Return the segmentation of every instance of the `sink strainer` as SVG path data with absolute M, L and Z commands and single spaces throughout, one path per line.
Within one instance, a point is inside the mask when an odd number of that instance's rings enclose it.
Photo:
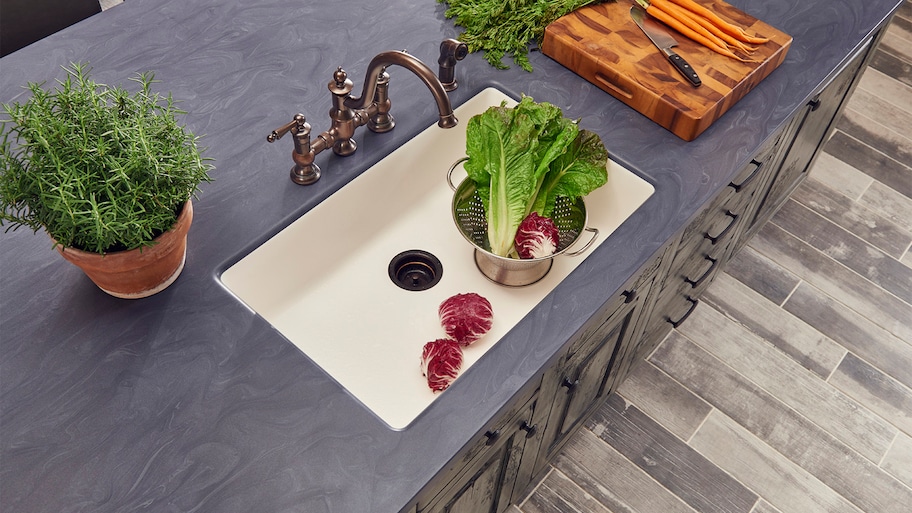
M 438 283 L 442 276 L 443 268 L 439 259 L 431 253 L 421 250 L 408 250 L 400 253 L 391 260 L 388 266 L 388 273 L 391 280 L 400 288 L 411 291 L 421 291 L 429 289 Z
M 451 166 L 447 175 L 447 180 L 454 193 L 452 208 L 453 218 L 460 232 L 475 248 L 475 261 L 481 273 L 493 281 L 504 285 L 519 286 L 532 284 L 544 277 L 552 266 L 554 257 L 559 255 L 576 256 L 586 251 L 596 239 L 599 230 L 587 226 L 587 215 L 584 200 L 580 197 L 574 202 L 564 197 L 558 197 L 552 215 L 552 219 L 559 231 L 559 242 L 556 252 L 548 257 L 525 259 L 503 257 L 490 252 L 490 247 L 487 236 L 487 224 L 485 208 L 473 180 L 466 178 L 458 187 L 453 184 L 452 174 L 457 167 L 469 159 L 465 157 L 458 160 Z M 571 252 L 567 251 L 579 238 L 584 230 L 593 233 L 591 238 L 581 249 Z

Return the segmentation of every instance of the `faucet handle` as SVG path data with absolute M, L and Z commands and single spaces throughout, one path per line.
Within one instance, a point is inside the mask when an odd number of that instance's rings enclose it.
M 267 137 L 267 142 L 272 143 L 284 136 L 284 135 L 290 131 L 296 134 L 304 130 L 306 126 L 309 130 L 309 127 L 303 114 L 297 113 L 291 121 L 272 131 Z
M 457 62 L 462 60 L 469 54 L 468 45 L 455 39 L 446 39 L 441 42 L 440 49 L 440 55 L 438 61 L 439 67 L 438 76 L 445 90 L 449 92 L 454 90 L 458 87 L 458 83 L 455 77 L 455 67 Z

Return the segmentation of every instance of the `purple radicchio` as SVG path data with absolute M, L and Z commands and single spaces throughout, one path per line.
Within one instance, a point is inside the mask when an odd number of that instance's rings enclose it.
M 453 340 L 447 339 L 438 339 L 424 344 L 421 359 L 421 369 L 423 374 L 427 379 L 427 384 L 432 391 L 444 391 L 456 379 L 463 362 L 463 356 L 460 344 Z
M 541 216 L 536 212 L 531 212 L 521 223 L 515 235 L 514 244 L 519 257 L 523 259 L 544 258 L 552 255 L 556 252 L 559 242 L 559 232 L 551 218 Z
M 493 311 L 490 301 L 476 293 L 466 293 L 453 295 L 441 303 L 438 310 L 440 321 L 448 337 L 466 347 L 478 339 L 490 330 L 493 323 Z

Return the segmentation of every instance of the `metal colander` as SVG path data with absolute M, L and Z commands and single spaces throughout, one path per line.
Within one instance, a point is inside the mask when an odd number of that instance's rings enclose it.
M 475 247 L 475 261 L 480 271 L 491 280 L 505 285 L 516 286 L 528 285 L 542 279 L 552 267 L 554 257 L 563 254 L 567 256 L 576 256 L 587 250 L 594 241 L 598 233 L 598 229 L 586 227 L 587 221 L 586 207 L 582 198 L 572 201 L 564 197 L 558 197 L 551 217 L 559 232 L 559 242 L 555 253 L 547 257 L 528 259 L 507 258 L 491 253 L 487 235 L 487 222 L 485 208 L 473 180 L 465 178 L 458 187 L 453 184 L 452 177 L 454 170 L 468 159 L 462 157 L 452 165 L 447 176 L 448 183 L 454 191 L 452 211 L 454 221 L 461 234 Z M 576 242 L 584 230 L 593 233 L 592 239 L 577 251 L 567 252 Z

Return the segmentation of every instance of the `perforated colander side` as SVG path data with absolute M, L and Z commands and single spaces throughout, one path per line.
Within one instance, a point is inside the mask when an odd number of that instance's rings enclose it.
M 487 221 L 485 207 L 477 191 L 476 184 L 470 179 L 465 179 L 459 186 L 455 192 L 453 206 L 453 214 L 454 220 L 464 237 L 478 247 L 490 252 L 490 247 L 487 236 Z M 559 232 L 559 242 L 556 254 L 562 252 L 574 243 L 585 228 L 586 220 L 585 205 L 582 198 L 572 201 L 565 197 L 558 197 L 551 217 Z

